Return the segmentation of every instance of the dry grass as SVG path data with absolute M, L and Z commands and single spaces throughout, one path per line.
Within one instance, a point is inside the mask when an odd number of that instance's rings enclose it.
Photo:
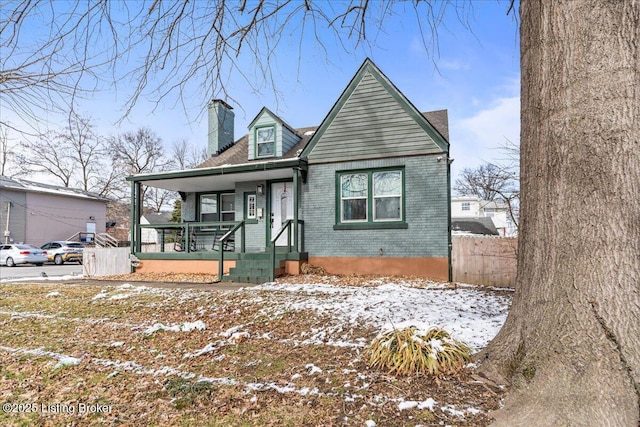
M 386 370 L 391 374 L 402 375 L 424 375 L 439 376 L 444 374 L 449 375 L 454 375 L 461 371 L 471 360 L 471 349 L 465 344 L 455 340 L 443 329 L 433 328 L 425 332 L 420 332 L 414 327 L 400 329 L 394 329 L 378 336 L 367 349 L 369 356 L 369 365 L 375 368 L 380 368 Z
M 0 403 L 14 404 L 9 411 L 0 411 L 0 426 L 115 425 L 200 426 L 363 425 L 368 420 L 374 420 L 378 426 L 431 425 L 488 425 L 491 410 L 498 408 L 500 396 L 473 380 L 469 371 L 445 378 L 397 378 L 368 367 L 361 346 L 346 347 L 305 342 L 311 331 L 326 327 L 328 339 L 356 341 L 362 338 L 371 341 L 377 332 L 364 325 L 331 336 L 333 319 L 311 312 L 282 310 L 284 295 L 277 291 L 247 290 L 228 292 L 120 287 L 97 282 L 86 284 L 0 284 Z M 207 329 L 182 332 L 148 329 L 158 323 L 168 327 L 203 321 Z M 398 404 L 403 400 L 423 401 L 428 398 L 436 399 L 438 406 L 433 410 L 416 408 L 400 411 Z M 82 403 L 104 411 L 78 413 Z M 60 408 L 75 408 L 75 414 L 61 413 Z M 22 403 L 36 406 L 17 407 Z M 461 417 L 451 407 L 465 414 Z

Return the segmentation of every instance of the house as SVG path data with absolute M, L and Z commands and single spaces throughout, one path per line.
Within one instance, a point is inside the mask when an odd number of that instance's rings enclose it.
M 477 196 L 452 196 L 451 201 L 452 229 L 454 232 L 458 231 L 465 232 L 469 234 L 481 234 L 505 236 L 511 236 L 515 233 L 515 229 L 509 216 L 507 204 L 503 201 L 499 200 L 493 201 L 483 200 Z M 490 221 L 484 220 L 484 218 L 490 218 Z
M 162 212 L 160 213 L 147 213 L 142 215 L 140 219 L 140 225 L 159 224 L 164 224 L 170 222 L 171 214 L 170 212 Z M 161 244 L 160 240 L 161 236 L 155 228 L 144 228 L 141 232 L 141 240 L 143 244 Z
M 56 240 L 92 240 L 96 234 L 105 233 L 106 221 L 106 205 L 108 200 L 91 193 L 76 189 L 18 179 L 11 179 L 0 175 L 0 220 L 3 242 L 23 242 L 39 246 L 49 241 Z
M 136 258 L 137 271 L 171 271 L 216 272 L 226 281 L 266 281 L 281 273 L 298 274 L 303 263 L 321 266 L 330 274 L 393 274 L 416 275 L 450 281 L 450 170 L 447 110 L 421 113 L 369 58 L 361 66 L 319 126 L 294 128 L 265 106 L 249 124 L 247 135 L 234 140 L 234 112 L 225 101 L 215 100 L 209 104 L 209 159 L 194 169 L 171 172 L 135 175 L 128 178 L 132 185 L 132 226 L 134 238 L 132 253 Z M 141 186 L 156 187 L 179 192 L 182 202 L 182 224 L 141 225 Z M 157 253 L 142 253 L 142 230 L 150 227 L 160 230 L 166 238 L 163 250 Z

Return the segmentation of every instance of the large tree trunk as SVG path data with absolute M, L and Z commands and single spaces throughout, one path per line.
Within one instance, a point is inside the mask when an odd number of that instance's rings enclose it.
M 489 373 L 493 368 L 510 380 L 512 387 L 503 409 L 496 414 L 498 426 L 639 426 L 640 420 L 640 10 L 639 0 L 557 1 L 522 0 L 520 9 L 521 27 L 522 110 L 521 115 L 521 216 L 516 293 L 506 324 L 487 349 L 482 369 Z

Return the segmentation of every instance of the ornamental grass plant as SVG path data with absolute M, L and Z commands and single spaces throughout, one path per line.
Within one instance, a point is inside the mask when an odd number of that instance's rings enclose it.
M 413 326 L 400 329 L 395 329 L 379 334 L 367 348 L 367 352 L 369 356 L 369 366 L 376 368 L 388 370 L 391 374 L 400 375 L 427 375 L 436 376 L 444 374 L 452 374 L 460 370 L 471 361 L 471 349 L 465 344 L 452 338 L 449 333 L 442 329 L 434 327 L 424 332 Z

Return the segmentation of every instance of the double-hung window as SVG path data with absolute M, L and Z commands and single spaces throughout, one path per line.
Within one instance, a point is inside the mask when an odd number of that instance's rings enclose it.
M 368 175 L 365 173 L 346 173 L 340 176 L 341 200 L 341 222 L 362 222 L 368 220 Z
M 374 221 L 402 221 L 402 172 L 398 170 L 372 172 L 373 188 L 373 211 Z
M 271 157 L 275 155 L 275 126 L 267 126 L 265 127 L 260 127 L 256 128 L 255 132 L 256 146 L 256 157 Z
M 200 195 L 199 212 L 201 222 L 234 221 L 235 219 L 235 208 L 234 210 L 235 197 L 235 193 L 213 193 L 211 194 L 204 194 Z
M 388 169 L 338 172 L 336 185 L 337 197 L 336 228 L 405 228 L 404 207 L 404 168 Z
M 218 202 L 217 204 L 218 194 L 210 194 L 206 195 L 200 195 L 200 222 L 211 222 L 219 220 L 218 211 Z

